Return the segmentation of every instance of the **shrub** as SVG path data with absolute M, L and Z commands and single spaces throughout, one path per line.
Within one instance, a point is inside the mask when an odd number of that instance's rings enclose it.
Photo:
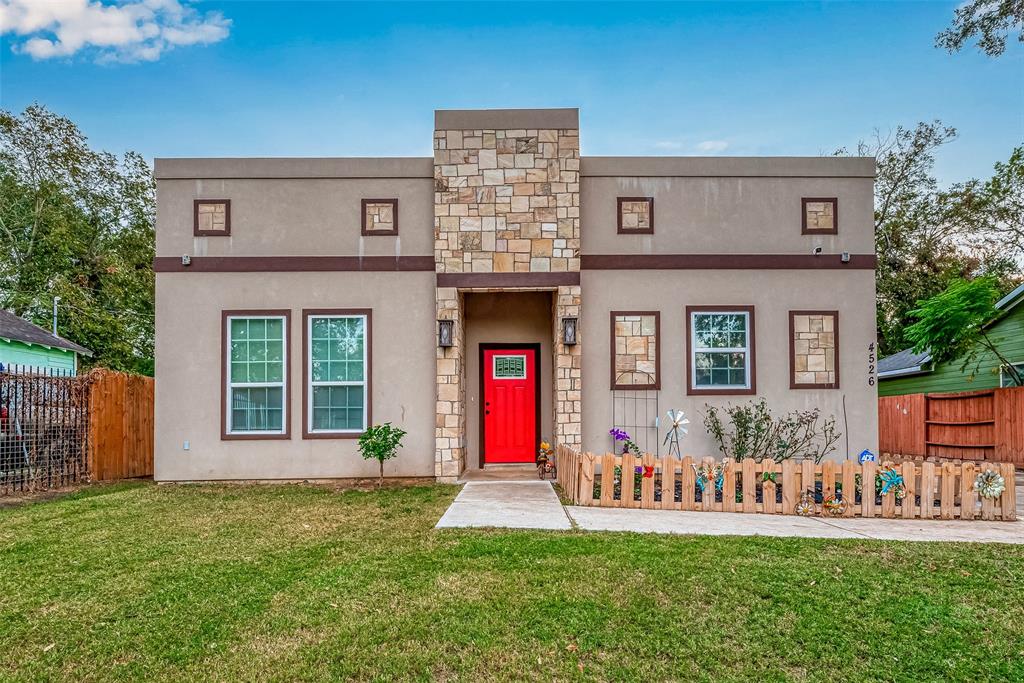
M 385 461 L 394 457 L 401 446 L 401 440 L 407 433 L 403 430 L 388 423 L 370 426 L 358 439 L 358 446 L 363 459 L 377 459 L 379 463 L 379 488 L 383 483 L 383 465 Z
M 806 411 L 793 411 L 777 418 L 773 416 L 764 398 L 744 405 L 731 406 L 721 409 L 708 405 L 704 425 L 724 455 L 737 461 L 752 457 L 757 463 L 769 458 L 779 463 L 794 457 L 813 458 L 817 464 L 834 449 L 841 434 L 835 430 L 835 417 L 830 415 L 819 426 L 820 412 L 817 408 Z M 728 424 L 724 425 L 720 410 L 726 414 Z

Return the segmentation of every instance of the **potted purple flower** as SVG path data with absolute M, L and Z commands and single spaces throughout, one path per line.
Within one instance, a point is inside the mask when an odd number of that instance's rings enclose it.
M 639 456 L 641 452 L 639 448 L 631 439 L 630 435 L 624 430 L 617 428 L 612 428 L 609 432 L 613 437 L 616 442 L 623 442 L 621 454 L 632 453 Z

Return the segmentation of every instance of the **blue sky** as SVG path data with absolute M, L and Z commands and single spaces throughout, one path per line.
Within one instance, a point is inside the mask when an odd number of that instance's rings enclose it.
M 938 118 L 960 130 L 960 138 L 941 152 L 936 170 L 943 183 L 990 174 L 992 165 L 1024 140 L 1024 50 L 1014 43 L 1003 57 L 992 59 L 970 48 L 952 56 L 933 46 L 934 35 L 951 21 L 954 2 L 668 3 L 646 4 L 510 4 L 205 2 L 192 6 L 190 29 L 208 31 L 190 38 L 169 30 L 135 46 L 73 49 L 76 15 L 67 17 L 61 44 L 53 43 L 54 27 L 5 33 L 0 46 L 0 106 L 15 111 L 36 100 L 77 121 L 95 146 L 117 152 L 132 148 L 148 156 L 425 156 L 431 153 L 432 112 L 435 108 L 580 107 L 584 155 L 817 155 L 895 127 Z M 0 4 L 63 2 L 81 5 L 87 0 L 0 0 Z M 47 39 L 30 48 L 26 43 L 34 37 Z M 177 0 L 145 0 L 174 6 Z

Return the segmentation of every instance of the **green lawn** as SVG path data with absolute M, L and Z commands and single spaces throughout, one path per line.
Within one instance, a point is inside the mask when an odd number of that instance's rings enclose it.
M 133 484 L 93 488 L 63 499 L 0 510 L 0 679 L 215 679 L 566 679 L 641 680 L 674 679 L 847 680 L 1024 679 L 1024 547 L 985 545 L 493 531 L 435 531 L 432 527 L 458 489 L 442 486 L 345 493 L 305 486 L 162 486 Z

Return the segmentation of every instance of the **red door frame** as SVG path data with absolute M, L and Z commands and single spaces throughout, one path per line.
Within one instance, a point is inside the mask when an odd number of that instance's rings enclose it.
M 535 354 L 535 428 L 534 449 L 536 453 L 541 440 L 541 394 L 542 358 L 540 343 L 479 343 L 478 355 L 479 359 L 479 392 L 478 396 L 479 410 L 479 468 L 483 468 L 485 464 L 485 437 L 484 400 L 485 390 L 484 386 L 485 372 L 484 351 L 489 350 L 533 350 Z

